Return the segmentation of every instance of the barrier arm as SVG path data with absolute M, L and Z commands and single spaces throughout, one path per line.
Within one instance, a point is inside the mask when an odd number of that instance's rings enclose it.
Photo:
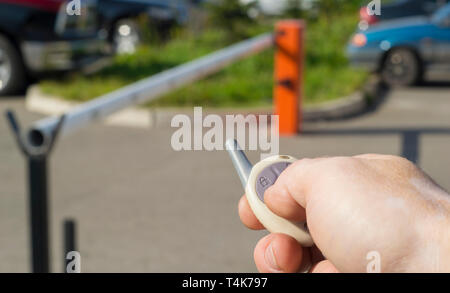
M 66 113 L 64 124 L 61 130 L 61 136 L 64 136 L 96 120 L 102 119 L 110 115 L 131 105 L 151 101 L 169 92 L 200 79 L 205 76 L 218 71 L 228 65 L 238 60 L 257 53 L 274 45 L 274 37 L 272 33 L 267 33 L 251 39 L 241 42 L 198 59 L 173 68 L 140 81 L 81 105 Z M 29 129 L 27 137 L 28 145 L 33 148 L 39 148 L 43 147 L 51 141 L 51 136 L 58 123 L 59 117 L 50 117 L 37 122 Z

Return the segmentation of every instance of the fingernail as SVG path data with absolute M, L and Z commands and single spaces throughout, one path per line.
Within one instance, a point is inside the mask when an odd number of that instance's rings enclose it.
M 266 263 L 272 270 L 277 272 L 281 272 L 281 270 L 276 261 L 273 249 L 272 243 L 271 242 L 267 248 L 266 247 L 265 254 L 265 261 Z

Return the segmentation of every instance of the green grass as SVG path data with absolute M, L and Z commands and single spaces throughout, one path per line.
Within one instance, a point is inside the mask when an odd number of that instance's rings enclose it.
M 345 55 L 345 48 L 350 37 L 355 28 L 358 19 L 353 15 L 336 18 L 328 23 L 324 18 L 308 26 L 306 42 L 307 49 L 305 73 L 305 87 L 306 103 L 316 103 L 334 99 L 348 95 L 361 87 L 367 78 L 368 74 L 363 71 L 351 68 Z
M 154 46 L 145 45 L 132 55 L 116 56 L 112 64 L 94 75 L 88 76 L 73 74 L 60 79 L 43 80 L 40 84 L 42 92 L 77 101 L 86 101 L 172 67 L 205 55 L 230 44 L 229 38 L 223 30 L 215 29 L 208 29 L 195 37 L 189 32 L 182 32 L 164 45 Z M 206 107 L 260 107 L 269 106 L 272 102 L 273 80 L 273 50 L 269 50 L 238 62 L 209 77 L 173 92 L 149 104 L 149 106 L 170 107 L 187 107 L 199 105 Z M 350 35 L 354 29 L 357 20 L 355 16 L 336 18 L 332 24 L 322 20 L 307 25 L 307 49 L 305 69 L 305 83 L 304 94 L 306 104 L 313 104 L 331 100 L 348 95 L 361 87 L 366 78 L 366 74 L 350 68 L 344 54 L 344 49 Z M 271 29 L 272 25 L 261 25 L 250 28 L 252 36 Z

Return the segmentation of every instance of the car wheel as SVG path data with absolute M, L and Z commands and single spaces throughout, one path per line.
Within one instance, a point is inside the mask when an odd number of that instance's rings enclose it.
M 135 21 L 129 19 L 125 19 L 117 22 L 115 26 L 114 31 L 113 39 L 116 53 L 121 54 L 130 53 L 134 53 L 141 42 L 141 38 L 138 26 Z
M 394 87 L 408 86 L 413 84 L 417 82 L 420 78 L 421 74 L 421 66 L 420 62 L 418 58 L 411 50 L 405 49 L 395 49 L 389 53 L 384 61 L 381 72 L 381 76 L 383 81 L 388 85 Z
M 0 35 L 0 96 L 19 94 L 24 88 L 26 84 L 26 78 L 25 71 L 23 65 L 22 60 L 16 48 L 12 45 L 10 41 L 4 37 Z

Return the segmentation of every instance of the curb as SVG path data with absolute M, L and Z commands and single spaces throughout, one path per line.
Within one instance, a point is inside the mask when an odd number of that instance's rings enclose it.
M 329 120 L 333 120 L 342 119 L 357 115 L 365 112 L 368 106 L 368 101 L 365 96 L 365 94 L 361 92 L 357 92 L 347 97 L 332 101 L 323 103 L 316 105 L 307 106 L 303 114 L 303 120 L 306 121 Z
M 193 111 L 182 108 L 180 109 L 144 109 L 136 107 L 131 107 L 118 112 L 105 119 L 103 123 L 107 125 L 118 126 L 141 128 L 151 128 L 165 124 L 169 124 L 173 116 L 177 114 L 193 115 Z M 303 120 L 308 121 L 327 120 L 342 119 L 365 112 L 369 104 L 365 94 L 359 92 L 349 96 L 333 101 L 305 107 L 303 114 Z M 80 105 L 82 103 L 67 101 L 55 96 L 48 95 L 42 93 L 37 85 L 29 87 L 26 96 L 26 107 L 29 111 L 47 115 L 60 115 Z M 271 114 L 271 108 L 262 108 L 260 109 L 234 109 L 230 110 L 222 109 L 207 110 L 203 115 L 214 114 L 222 116 L 229 114 Z
M 81 103 L 68 101 L 55 96 L 44 94 L 40 91 L 39 87 L 35 85 L 30 87 L 27 92 L 25 105 L 27 110 L 46 115 L 60 115 L 80 105 Z M 112 115 L 103 121 L 107 125 L 132 127 L 139 128 L 150 128 L 154 126 L 155 122 L 152 113 L 148 111 L 136 108 L 127 108 Z

